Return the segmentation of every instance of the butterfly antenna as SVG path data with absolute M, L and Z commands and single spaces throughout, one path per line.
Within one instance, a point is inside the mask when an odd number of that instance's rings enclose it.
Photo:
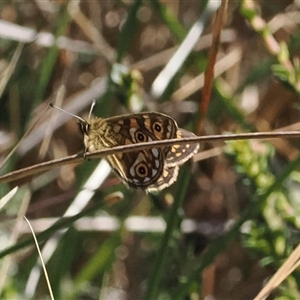
M 93 100 L 92 104 L 91 105 L 88 117 L 88 121 L 90 121 L 91 115 L 94 108 L 96 104 L 96 100 Z
M 65 110 L 51 103 L 48 104 L 53 108 L 55 108 L 73 117 L 77 119 L 83 124 L 88 124 L 88 122 L 84 119 L 80 117 Z

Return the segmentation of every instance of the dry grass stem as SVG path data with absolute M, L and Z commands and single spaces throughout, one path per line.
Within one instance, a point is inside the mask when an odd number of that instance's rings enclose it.
M 101 150 L 90 153 L 89 152 L 85 153 L 86 159 L 99 158 L 118 153 L 122 153 L 141 150 L 156 147 L 162 148 L 163 147 L 179 144 L 194 143 L 223 141 L 250 139 L 262 139 L 285 138 L 295 138 L 300 137 L 300 131 L 291 131 L 287 132 L 281 131 L 275 132 L 264 132 L 250 133 L 232 134 L 201 136 L 197 136 L 189 138 L 173 139 L 155 141 L 121 146 Z M 75 164 L 83 161 L 83 154 L 77 154 L 69 156 L 63 158 L 57 159 L 42 163 L 9 173 L 0 177 L 0 183 L 10 182 L 16 180 L 29 176 L 35 175 L 53 168 L 67 164 Z
M 254 299 L 255 300 L 263 300 L 267 298 L 273 290 L 279 286 L 293 271 L 299 267 L 300 263 L 300 243 L 284 263 L 277 271 L 267 283 L 259 293 Z
M 24 218 L 30 228 L 32 235 L 34 239 L 35 244 L 40 258 L 44 273 L 47 285 L 51 300 L 54 300 L 54 298 L 50 282 L 47 271 L 42 255 L 40 249 L 35 233 L 28 219 L 24 216 Z

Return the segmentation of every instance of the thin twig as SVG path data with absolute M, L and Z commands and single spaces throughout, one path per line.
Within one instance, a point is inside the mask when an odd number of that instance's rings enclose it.
M 224 23 L 226 15 L 227 10 L 228 0 L 222 0 L 221 5 L 216 14 L 215 22 L 213 28 L 213 39 L 212 44 L 209 55 L 208 64 L 204 75 L 205 79 L 204 85 L 202 91 L 202 98 L 199 104 L 199 112 L 201 117 L 197 129 L 198 135 L 201 131 L 208 107 L 210 102 L 211 96 L 211 92 L 213 84 L 214 76 L 214 70 L 216 62 L 220 44 L 220 37 L 221 33 Z
M 107 149 L 104 149 L 89 153 L 85 153 L 85 158 L 87 159 L 98 158 L 119 153 L 123 153 L 148 149 L 155 147 L 161 148 L 174 145 L 190 143 L 190 144 L 197 143 L 206 142 L 227 141 L 232 140 L 255 139 L 287 138 L 295 138 L 300 137 L 300 131 L 279 131 L 277 132 L 260 132 L 252 133 L 230 134 L 219 135 L 199 136 L 177 139 L 172 139 L 155 141 L 135 144 L 119 146 Z M 0 184 L 3 183 L 9 182 L 40 173 L 62 165 L 79 163 L 83 161 L 83 154 L 75 154 L 70 156 L 41 163 L 9 173 L 0 177 Z

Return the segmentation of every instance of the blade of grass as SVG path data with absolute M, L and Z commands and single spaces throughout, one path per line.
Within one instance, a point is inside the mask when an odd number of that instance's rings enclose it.
M 136 25 L 137 19 L 136 17 L 137 13 L 143 2 L 142 0 L 135 0 L 133 5 L 132 5 L 125 23 L 122 28 L 121 34 L 119 36 L 117 48 L 117 53 L 116 62 L 120 63 L 126 52 L 131 42 L 135 32 L 136 32 Z
M 115 253 L 115 249 L 120 245 L 121 241 L 121 234 L 122 228 L 114 233 L 104 241 L 100 248 L 84 266 L 79 274 L 75 278 L 73 281 L 75 289 L 72 290 L 71 297 L 69 294 L 67 298 L 77 299 L 78 295 L 84 288 L 84 283 L 89 282 L 97 275 L 101 274 L 110 269 L 109 265 L 114 261 Z
M 152 0 L 150 1 L 149 1 L 151 6 L 153 7 L 155 13 L 159 15 L 160 15 L 161 19 L 165 22 L 169 29 L 172 31 L 173 35 L 177 37 L 179 41 L 182 41 L 186 35 L 186 33 L 187 33 L 185 29 L 178 20 L 178 19 L 174 14 L 172 10 L 168 9 L 168 7 L 161 2 L 157 0 Z
M 8 202 L 9 201 L 11 200 L 16 193 L 18 189 L 18 185 L 0 199 L 0 212 L 1 210 Z
M 22 217 L 25 213 L 27 210 L 31 197 L 31 192 L 29 189 L 25 190 L 24 196 L 22 198 L 22 202 L 17 215 L 16 221 L 11 234 L 9 243 L 10 245 L 16 242 L 19 236 L 20 228 L 21 225 L 22 227 Z M 0 278 L 0 297 L 1 299 L 1 294 L 4 288 L 5 280 L 6 280 L 9 273 L 8 271 L 10 267 L 13 258 L 12 256 L 8 256 L 2 261 L 1 265 Z
M 39 246 L 38 241 L 35 234 L 33 229 L 28 219 L 24 216 L 23 216 L 26 221 L 28 224 L 32 233 L 35 244 L 40 258 L 44 273 L 48 289 L 50 296 L 51 299 L 54 300 L 54 298 L 50 282 L 48 275 L 47 270 L 45 266 L 41 252 Z
M 115 52 L 114 48 L 111 47 L 106 41 L 99 31 L 94 25 L 84 14 L 81 10 L 80 6 L 80 2 L 76 0 L 73 0 L 69 2 L 68 7 L 68 11 L 71 17 L 77 24 L 88 38 L 93 41 L 94 44 L 97 50 L 106 58 L 108 62 L 112 64 L 114 60 Z
M 92 174 L 86 181 L 83 188 L 79 190 L 77 195 L 68 208 L 64 213 L 64 217 L 72 216 L 79 213 L 88 203 L 94 195 L 98 187 L 100 187 L 110 172 L 110 168 L 108 164 L 105 160 L 101 160 L 101 161 L 94 170 Z M 66 231 L 67 230 L 62 230 L 56 234 L 56 236 L 48 240 L 43 249 L 43 255 L 46 263 L 50 260 L 60 240 Z M 38 282 L 40 270 L 40 265 L 36 264 L 30 273 L 26 288 L 27 296 L 32 297 L 35 291 Z
M 56 231 L 70 226 L 77 220 L 83 217 L 92 213 L 98 209 L 103 206 L 103 205 L 102 201 L 97 201 L 95 205 L 91 206 L 90 208 L 75 215 L 74 216 L 62 218 L 49 228 L 42 232 L 38 234 L 37 233 L 37 238 L 40 242 L 45 240 L 55 233 Z M 28 238 L 12 246 L 5 249 L 0 252 L 0 259 L 8 255 L 24 248 L 24 247 L 31 246 L 33 242 L 31 238 Z
M 187 34 L 176 52 L 169 61 L 163 70 L 159 74 L 154 81 L 151 88 L 151 93 L 155 98 L 159 98 L 164 92 L 169 84 L 171 80 L 182 66 L 196 44 L 202 33 L 211 16 L 220 5 L 220 1 L 212 0 L 208 2 L 208 3 L 205 9 L 198 20 L 195 22 Z
M 7 83 L 11 77 L 19 59 L 22 52 L 23 46 L 23 44 L 19 43 L 15 51 L 13 56 L 10 61 L 10 62 L 7 67 L 2 73 L 1 75 L 0 86 L 0 100 Z
M 45 90 L 50 79 L 52 75 L 53 70 L 59 54 L 59 48 L 55 42 L 50 48 L 43 62 L 41 69 L 39 78 L 40 78 L 39 82 L 37 85 L 36 95 L 34 100 L 31 107 L 37 106 L 35 105 L 42 100 L 44 96 Z M 57 21 L 57 27 L 55 35 L 55 40 L 60 36 L 65 34 L 70 19 L 68 13 L 66 5 L 62 5 L 61 10 L 60 17 Z
M 162 238 L 160 245 L 153 267 L 152 273 L 149 280 L 146 292 L 144 299 L 147 300 L 157 299 L 159 286 L 167 257 L 168 250 L 168 246 L 174 231 L 179 222 L 180 218 L 178 211 L 182 206 L 185 196 L 190 178 L 190 173 L 186 166 L 182 171 L 180 175 L 178 187 L 180 187 L 178 194 L 173 203 L 171 209 L 167 218 L 167 227 L 165 232 Z
M 18 141 L 16 144 L 5 157 L 1 162 L 0 165 L 0 170 L 2 169 L 5 164 L 6 164 L 16 151 L 21 144 L 26 138 L 33 130 L 43 116 L 46 111 L 49 108 L 45 107 L 38 118 L 31 124 L 29 126 L 26 130 L 23 135 Z

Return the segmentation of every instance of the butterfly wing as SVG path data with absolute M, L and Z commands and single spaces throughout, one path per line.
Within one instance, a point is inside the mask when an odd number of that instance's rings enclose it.
M 157 181 L 147 187 L 147 192 L 156 192 L 161 190 L 173 184 L 176 180 L 178 175 L 179 167 L 179 166 L 170 167 L 166 166 L 165 166 L 161 175 L 157 180 Z
M 171 147 L 159 148 L 152 147 L 154 148 L 124 153 L 120 153 L 106 157 L 112 167 L 125 183 L 127 183 L 130 187 L 146 189 L 150 186 L 157 182 L 163 173 L 165 158 L 170 151 Z M 125 116 L 110 118 L 106 120 L 108 126 L 112 129 L 114 137 L 116 140 L 116 145 L 125 145 L 173 138 L 176 137 L 177 129 L 177 125 L 175 121 L 169 117 L 158 113 L 142 113 L 140 114 L 136 114 L 125 117 Z
M 197 152 L 199 148 L 199 144 L 185 144 L 183 145 L 177 145 L 161 148 L 152 147 L 154 148 L 124 153 L 119 153 L 107 156 L 107 159 L 112 168 L 123 181 L 125 183 L 131 187 L 144 189 L 150 192 L 161 190 L 175 182 L 178 172 L 178 166 L 185 162 Z M 102 119 L 96 118 L 91 121 L 85 133 L 84 142 L 87 151 L 91 152 L 102 149 L 109 148 L 121 145 L 129 145 L 144 142 L 148 142 L 167 139 L 189 137 L 194 136 L 194 134 L 183 129 L 179 129 L 175 121 L 171 118 L 165 115 L 158 113 L 141 113 Z
M 147 188 L 147 192 L 152 192 L 159 191 L 171 185 L 176 181 L 178 174 L 179 170 L 179 166 L 185 162 L 193 156 L 199 149 L 199 144 L 182 144 L 178 145 L 173 145 L 170 150 L 167 154 L 165 160 L 164 169 L 161 175 L 156 182 L 152 184 Z M 195 136 L 192 132 L 179 128 L 177 131 L 177 138 L 191 137 Z
M 198 143 L 194 144 L 193 144 L 185 143 L 187 144 L 183 144 L 173 145 L 167 155 L 166 158 L 165 165 L 170 166 L 181 165 L 189 159 L 196 153 L 198 152 L 199 148 L 200 147 Z M 179 128 L 177 132 L 177 138 L 196 137 L 194 136 L 196 135 L 191 132 L 181 128 Z

